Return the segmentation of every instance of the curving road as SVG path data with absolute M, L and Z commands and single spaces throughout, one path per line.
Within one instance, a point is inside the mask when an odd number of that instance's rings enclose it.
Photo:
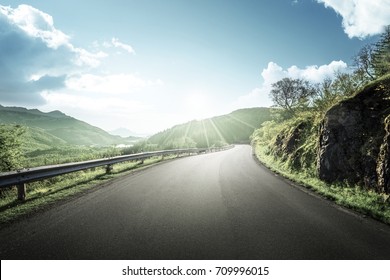
M 238 146 L 227 151 L 179 159 L 162 164 L 116 179 L 109 184 L 83 196 L 0 230 L 0 259 L 390 259 L 390 227 L 345 211 L 322 199 L 318 198 L 292 186 L 255 162 L 249 146 Z

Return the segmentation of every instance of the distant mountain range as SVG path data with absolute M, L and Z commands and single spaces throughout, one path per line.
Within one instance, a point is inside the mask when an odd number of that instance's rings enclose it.
M 111 132 L 118 135 L 114 135 L 87 123 L 66 115 L 59 111 L 54 111 L 47 113 L 42 112 L 36 109 L 29 109 L 18 107 L 5 107 L 0 105 L 0 124 L 15 124 L 24 126 L 26 130 L 24 142 L 25 146 L 24 150 L 27 152 L 38 150 L 45 150 L 69 145 L 86 146 L 98 146 L 127 145 L 132 144 L 144 138 L 134 136 L 124 137 L 118 136 L 120 135 L 125 136 L 129 135 L 130 131 L 126 129 L 119 129 Z M 262 123 L 270 119 L 270 108 L 250 108 L 248 109 L 241 109 L 228 114 L 198 121 L 196 120 L 175 126 L 158 133 L 148 138 L 145 144 L 158 149 L 193 147 L 207 147 L 220 146 L 235 143 L 249 143 L 249 139 L 255 129 L 259 128 Z
M 101 146 L 108 146 L 118 144 L 124 144 L 133 143 L 135 139 L 131 137 L 129 138 L 123 138 L 119 136 L 114 136 L 103 130 L 87 123 L 66 115 L 59 111 L 54 111 L 47 113 L 42 112 L 36 109 L 29 109 L 18 107 L 5 107 L 0 105 L 0 124 L 16 124 L 26 126 L 26 137 L 28 141 L 29 150 L 40 149 L 44 149 L 66 145 Z
M 238 143 L 249 143 L 250 137 L 253 133 L 255 129 L 259 128 L 263 122 L 270 120 L 270 108 L 250 108 L 237 110 L 229 114 L 206 119 L 198 121 L 196 120 L 175 126 L 152 136 L 147 140 L 151 145 L 155 145 L 160 148 L 204 147 L 210 147 Z

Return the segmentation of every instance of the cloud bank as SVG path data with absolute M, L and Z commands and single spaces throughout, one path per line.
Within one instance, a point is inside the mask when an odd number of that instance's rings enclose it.
M 269 62 L 267 68 L 263 69 L 261 75 L 264 80 L 264 85 L 271 85 L 276 82 L 282 79 L 287 77 L 297 79 L 304 79 L 310 82 L 314 83 L 318 83 L 322 82 L 326 78 L 332 78 L 335 72 L 343 71 L 347 71 L 348 65 L 344 62 L 340 60 L 338 61 L 332 61 L 331 63 L 319 66 L 315 65 L 308 66 L 302 69 L 294 65 L 286 69 L 273 62 Z
M 239 97 L 232 107 L 236 108 L 241 108 L 259 106 L 268 107 L 272 105 L 272 101 L 269 97 L 269 94 L 272 88 L 272 84 L 282 79 L 287 77 L 295 79 L 304 79 L 314 83 L 320 83 L 326 78 L 332 78 L 336 72 L 344 72 L 348 71 L 348 66 L 345 62 L 341 61 L 333 61 L 328 64 L 319 66 L 315 65 L 308 66 L 304 68 L 300 68 L 294 65 L 286 69 L 285 69 L 274 62 L 269 62 L 266 68 L 262 70 L 261 75 L 263 79 L 263 84 L 259 87 L 254 89 L 249 93 Z
M 43 104 L 45 102 L 40 93 L 47 91 L 56 90 L 65 87 L 65 81 L 69 75 L 82 69 L 99 66 L 101 59 L 107 55 L 102 52 L 92 53 L 84 49 L 73 46 L 70 42 L 70 37 L 54 27 L 53 17 L 39 10 L 27 5 L 20 5 L 15 9 L 0 5 L 0 66 L 2 70 L 0 77 L 0 101 L 11 103 L 21 103 L 35 105 Z
M 351 38 L 355 37 L 360 38 L 364 38 L 368 36 L 380 34 L 383 31 L 384 27 L 390 24 L 390 0 L 317 0 L 318 3 L 323 3 L 327 7 L 331 8 L 343 18 L 342 25 L 346 34 Z

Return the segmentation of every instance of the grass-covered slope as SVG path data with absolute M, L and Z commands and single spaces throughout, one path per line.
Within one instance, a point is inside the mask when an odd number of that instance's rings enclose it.
M 249 143 L 249 138 L 256 128 L 260 126 L 265 121 L 270 119 L 270 108 L 251 108 L 247 109 L 241 109 L 225 115 L 202 120 L 196 120 L 183 124 L 178 125 L 152 136 L 147 140 L 151 145 L 155 145 L 161 148 L 203 147 L 209 147 L 222 146 L 227 144 L 242 143 Z
M 124 141 L 121 137 L 111 135 L 103 130 L 66 115 L 59 111 L 44 113 L 36 109 L 29 110 L 24 108 L 16 107 L 4 107 L 0 105 L 0 123 L 5 124 L 16 124 L 21 125 L 27 128 L 27 138 L 32 149 L 35 147 L 45 148 L 50 147 L 56 147 L 59 145 L 82 145 L 89 146 L 93 145 L 100 146 L 104 146 L 123 143 Z

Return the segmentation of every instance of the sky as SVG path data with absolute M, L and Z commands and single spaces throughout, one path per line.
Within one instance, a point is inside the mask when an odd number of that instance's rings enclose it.
M 365 45 L 376 41 L 386 25 L 390 25 L 390 0 L 144 0 L 12 1 L 0 0 L 0 104 L 4 106 L 19 106 L 38 109 L 45 112 L 57 110 L 108 131 L 125 128 L 138 135 L 149 135 L 187 121 L 225 114 L 240 108 L 273 106 L 269 94 L 272 84 L 285 77 L 303 78 L 315 83 L 334 75 L 335 71 L 351 71 L 353 56 Z

